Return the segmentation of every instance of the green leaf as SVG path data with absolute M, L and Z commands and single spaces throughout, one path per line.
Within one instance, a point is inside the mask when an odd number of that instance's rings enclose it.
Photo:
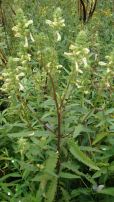
M 13 138 L 29 137 L 34 137 L 32 136 L 37 137 L 47 136 L 50 134 L 48 133 L 50 132 L 41 130 L 31 131 L 24 131 L 24 130 L 21 132 L 14 133 L 10 133 L 9 132 L 8 137 Z
M 100 153 L 102 152 L 98 149 L 94 147 L 88 146 L 80 146 L 80 148 L 82 151 L 91 152 L 95 152 Z
M 36 182 L 34 181 L 39 182 L 40 181 L 42 176 L 39 174 L 32 178 L 32 182 L 33 181 Z
M 61 167 L 66 168 L 70 170 L 80 177 L 80 178 L 83 177 L 87 179 L 85 180 L 88 180 L 91 184 L 95 184 L 95 182 L 89 174 L 84 174 L 84 173 L 79 171 L 77 165 L 74 163 L 70 161 L 68 162 L 66 162 L 61 165 L 63 166 Z
M 71 198 L 68 192 L 68 191 L 61 187 L 62 194 L 64 199 L 64 202 L 69 202 Z
M 94 179 L 100 177 L 102 174 L 105 175 L 107 174 L 107 166 L 106 168 L 104 167 L 102 168 L 98 171 L 95 172 L 92 177 Z
M 14 133 L 10 133 L 7 135 L 11 138 L 15 138 L 28 137 L 34 136 L 34 131 L 24 131 L 24 130 L 21 132 Z
M 114 196 L 114 187 L 109 187 L 111 188 L 105 188 L 97 192 L 99 193 L 109 195 Z
M 53 178 L 50 183 L 48 189 L 48 191 L 46 193 L 46 198 L 45 202 L 53 202 L 55 197 L 57 186 L 57 178 Z
M 93 179 L 98 178 L 101 176 L 102 172 L 101 171 L 97 171 L 92 177 Z
M 93 145 L 94 145 L 100 141 L 109 134 L 105 133 L 99 133 L 101 134 L 97 134 L 95 139 L 92 144 Z
M 77 179 L 81 177 L 80 176 L 73 174 L 65 172 L 61 172 L 60 175 L 61 178 L 73 179 Z
M 114 113 L 114 108 L 112 108 L 108 109 L 105 113 L 105 115 L 108 115 Z
M 72 198 L 76 198 L 78 196 L 82 194 L 85 195 L 89 195 L 90 194 L 90 190 L 86 188 L 78 188 L 74 189 L 71 193 Z
M 75 127 L 75 132 L 74 130 L 73 138 L 75 138 L 80 135 L 80 133 L 84 131 L 84 126 L 80 124 L 79 125 Z
M 85 154 L 81 151 L 79 146 L 76 144 L 75 143 L 73 140 L 69 142 L 69 146 L 70 148 L 69 149 L 71 153 L 75 158 L 83 163 L 92 169 L 96 170 L 100 170 L 99 169 L 91 159 Z
M 58 154 L 54 152 L 49 152 L 49 156 L 50 155 L 48 159 L 46 160 L 45 167 L 45 172 L 47 172 L 51 174 L 53 174 L 54 170 L 55 169 L 58 157 Z
M 0 182 L 2 182 L 7 179 L 11 177 L 12 178 L 18 178 L 22 176 L 18 173 L 11 173 L 9 174 L 8 174 L 4 176 L 0 179 Z

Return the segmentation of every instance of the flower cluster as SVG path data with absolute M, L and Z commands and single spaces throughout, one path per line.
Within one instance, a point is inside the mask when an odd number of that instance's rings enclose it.
M 60 29 L 61 30 L 64 26 L 65 28 L 65 21 L 62 17 L 62 13 L 60 8 L 57 8 L 53 16 L 53 21 L 49 20 L 46 20 L 46 24 L 47 24 L 54 30 L 54 34 L 57 42 L 60 41 L 61 41 Z

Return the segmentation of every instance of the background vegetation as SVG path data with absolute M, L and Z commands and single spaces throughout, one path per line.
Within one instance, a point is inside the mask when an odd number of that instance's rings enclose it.
M 88 22 L 84 23 L 79 18 L 78 1 L 74 0 L 13 0 L 0 0 L 0 74 L 1 72 L 0 81 L 0 201 L 3 202 L 55 202 L 81 202 L 85 201 L 92 202 L 103 202 L 114 201 L 114 50 L 113 46 L 114 42 L 114 5 L 113 0 L 103 1 L 98 1 L 94 14 Z

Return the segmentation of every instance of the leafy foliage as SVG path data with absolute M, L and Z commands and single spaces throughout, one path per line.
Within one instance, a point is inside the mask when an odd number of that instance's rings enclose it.
M 114 95 L 113 91 L 114 79 L 114 72 L 113 27 L 113 2 L 110 0 L 110 5 L 103 1 L 99 2 L 92 18 L 85 24 L 79 21 L 77 1 L 59 1 L 15 0 L 10 1 L 1 1 L 1 10 L 2 18 L 0 32 L 0 36 L 2 39 L 0 43 L 0 70 L 1 74 L 0 81 L 0 101 L 1 105 L 0 110 L 0 200 L 13 202 L 20 201 L 24 202 L 28 201 L 37 202 L 55 202 L 96 201 L 105 202 L 114 200 L 114 159 Z

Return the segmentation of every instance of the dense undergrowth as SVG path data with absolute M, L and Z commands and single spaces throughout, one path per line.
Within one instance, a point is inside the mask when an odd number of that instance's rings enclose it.
M 1 3 L 0 52 L 0 70 L 1 74 L 0 79 L 0 142 L 0 201 L 4 202 L 8 201 L 13 202 L 77 202 L 103 202 L 114 201 L 114 51 L 113 47 L 114 41 L 114 30 L 113 1 L 100 1 L 91 20 L 85 24 L 79 21 L 77 9 L 77 1 L 73 0 L 70 1 L 64 0 L 53 1 L 49 0 L 28 0 L 10 1 L 6 0 Z

